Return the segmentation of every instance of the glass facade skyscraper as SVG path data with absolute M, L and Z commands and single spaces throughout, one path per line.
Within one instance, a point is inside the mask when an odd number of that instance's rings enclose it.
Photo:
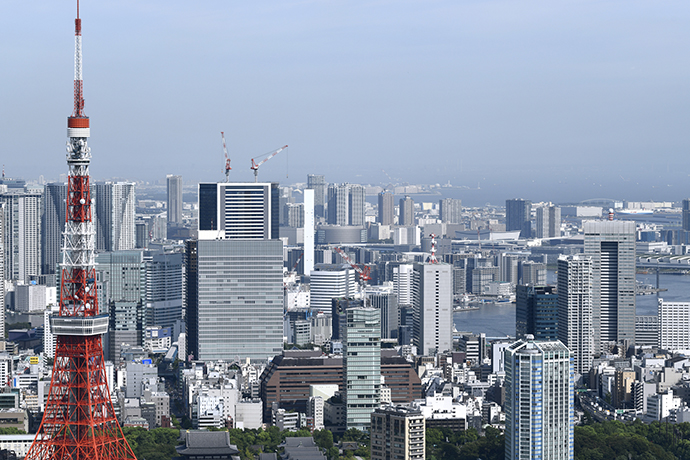
M 635 343 L 636 285 L 635 233 L 636 227 L 634 221 L 585 221 L 583 225 L 584 229 L 584 253 L 592 257 L 593 267 L 593 323 L 599 325 L 595 330 L 594 343 L 596 352 L 608 351 L 612 344 L 631 345 Z
M 146 294 L 146 265 L 144 257 L 144 251 L 140 250 L 121 251 L 100 253 L 96 255 L 99 308 L 101 313 L 108 313 L 110 318 L 109 332 L 106 336 L 107 342 L 105 350 L 113 361 L 119 357 L 120 348 L 123 343 L 135 346 L 141 346 L 145 319 L 144 309 Z
M 528 334 L 532 334 L 538 340 L 557 340 L 558 312 L 558 305 L 557 301 L 558 297 L 553 286 L 518 285 L 516 289 L 516 335 L 518 339 L 523 338 Z
M 531 234 L 531 201 L 520 199 L 508 199 L 506 202 L 506 231 L 520 231 L 520 237 L 525 238 L 530 238 Z
M 415 224 L 414 211 L 414 203 L 413 199 L 407 196 L 399 200 L 399 214 L 398 225 L 403 226 L 412 226 Z
M 690 231 L 690 199 L 682 199 L 682 229 L 686 231 Z
M 394 225 L 394 194 L 390 191 L 384 191 L 378 194 L 378 209 L 377 222 L 383 225 Z
M 368 430 L 371 422 L 371 414 L 379 405 L 381 380 L 380 323 L 380 310 L 373 308 L 362 308 L 356 307 L 347 309 L 347 324 L 343 352 L 344 378 L 344 386 L 346 398 L 346 424 L 348 429 L 355 428 L 362 430 Z
M 45 186 L 44 193 L 42 218 L 41 233 L 42 233 L 41 244 L 42 258 L 41 256 L 42 274 L 55 274 L 59 262 L 62 245 L 62 235 L 64 231 L 66 216 L 67 185 L 63 183 L 50 183 Z
M 182 177 L 178 175 L 167 175 L 167 219 L 168 223 L 182 223 L 182 211 L 183 207 L 182 194 Z
M 174 327 L 177 322 L 182 322 L 183 285 L 183 253 L 154 253 L 146 265 L 146 326 Z
M 96 183 L 92 189 L 92 193 L 95 197 L 96 239 L 96 249 L 100 251 L 121 251 L 135 248 L 135 209 L 136 205 L 135 184 L 126 182 L 108 182 L 104 183 Z
M 200 240 L 228 239 L 279 239 L 279 211 L 280 205 L 279 188 L 277 183 L 200 183 L 199 188 L 199 219 L 198 236 Z
M 283 343 L 283 280 L 282 276 L 283 260 L 283 245 L 281 240 L 237 240 L 228 239 L 189 241 L 187 247 L 187 326 L 189 341 L 189 351 L 198 360 L 229 360 L 250 358 L 254 361 L 265 361 L 281 352 Z
M 325 204 L 326 184 L 324 175 L 309 174 L 307 178 L 307 188 L 314 190 L 314 212 L 316 217 L 321 218 L 326 217 L 325 212 L 326 207 Z

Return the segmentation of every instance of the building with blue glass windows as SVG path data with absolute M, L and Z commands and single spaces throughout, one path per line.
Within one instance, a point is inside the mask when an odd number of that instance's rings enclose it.
M 266 361 L 283 351 L 283 242 L 279 239 L 279 188 L 277 183 L 200 183 L 199 188 L 199 216 L 198 241 L 188 241 L 186 249 L 186 315 L 188 350 L 196 360 L 239 360 Z
M 506 377 L 505 384 L 505 460 L 570 460 L 574 459 L 573 442 L 574 430 L 573 426 L 574 408 L 574 377 L 571 353 L 560 341 L 537 341 L 529 334 L 525 340 L 520 340 L 507 347 L 504 352 Z
M 346 309 L 347 324 L 345 330 L 343 357 L 343 370 L 346 410 L 346 425 L 348 429 L 355 428 L 364 431 L 369 429 L 371 421 L 371 414 L 379 405 L 380 400 L 381 372 L 381 355 L 380 340 L 381 336 L 380 321 L 380 310 L 373 308 L 365 308 L 355 307 Z
M 232 239 L 279 239 L 279 208 L 280 200 L 278 183 L 199 183 L 198 203 L 199 207 L 198 236 L 199 240 Z
M 516 335 L 518 339 L 524 339 L 527 334 L 533 335 L 536 340 L 540 340 L 549 341 L 558 339 L 558 297 L 553 286 L 518 285 L 516 289 Z
M 281 240 L 219 240 L 187 241 L 187 327 L 189 352 L 198 360 L 250 360 L 263 362 L 281 353 L 283 346 L 283 245 Z

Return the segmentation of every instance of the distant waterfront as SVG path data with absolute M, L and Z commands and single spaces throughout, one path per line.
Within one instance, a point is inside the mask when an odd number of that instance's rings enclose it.
M 500 304 L 484 304 L 477 310 L 458 312 L 454 313 L 453 318 L 456 329 L 462 332 L 485 333 L 487 337 L 502 337 L 515 335 L 515 303 L 502 303 Z M 690 302 L 690 275 L 660 274 L 660 287 L 669 290 L 659 293 L 659 297 L 669 301 Z M 657 295 L 652 295 L 636 296 L 636 309 L 637 315 L 655 315 L 657 311 Z M 637 275 L 637 280 L 645 284 L 656 285 L 656 274 Z M 554 283 L 553 273 L 549 271 L 549 282 Z

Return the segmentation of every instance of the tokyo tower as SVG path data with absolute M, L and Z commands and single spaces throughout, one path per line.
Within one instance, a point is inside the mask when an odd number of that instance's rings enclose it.
M 87 141 L 90 136 L 89 118 L 84 115 L 81 20 L 79 16 L 79 0 L 75 22 L 75 54 L 74 111 L 68 119 L 67 161 L 69 170 L 65 228 L 63 238 L 59 315 L 51 317 L 51 330 L 56 336 L 56 348 L 50 390 L 42 421 L 26 460 L 83 460 L 136 459 L 119 426 L 112 405 L 106 377 L 101 336 L 108 331 L 108 315 L 98 315 L 95 275 L 95 234 L 92 219 L 92 201 L 89 182 L 89 167 L 91 156 Z

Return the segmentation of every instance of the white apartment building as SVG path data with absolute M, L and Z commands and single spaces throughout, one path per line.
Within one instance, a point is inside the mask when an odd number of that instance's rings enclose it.
M 668 350 L 690 350 L 690 302 L 668 302 L 660 298 L 658 304 L 659 338 L 660 348 Z
M 558 257 L 558 338 L 572 352 L 574 361 L 574 371 L 579 374 L 586 374 L 591 367 L 594 354 L 593 289 L 593 269 L 591 257 L 579 255 Z

